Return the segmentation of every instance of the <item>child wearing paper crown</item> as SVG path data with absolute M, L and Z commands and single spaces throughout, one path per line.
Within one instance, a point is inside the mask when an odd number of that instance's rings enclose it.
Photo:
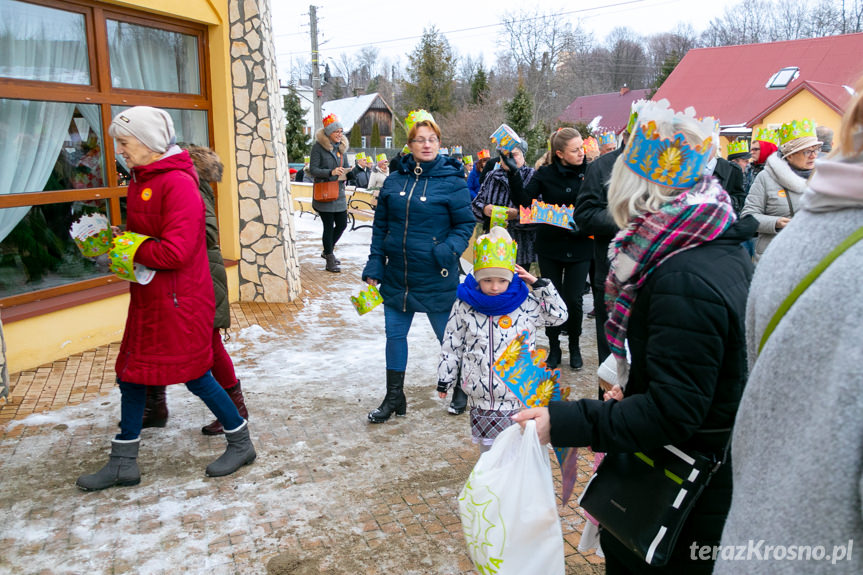
M 460 286 L 444 334 L 439 365 L 437 390 L 441 398 L 445 398 L 449 388 L 459 384 L 468 396 L 473 443 L 479 443 L 480 451 L 487 451 L 498 434 L 512 423 L 510 416 L 522 407 L 517 398 L 498 377 L 493 375 L 492 364 L 515 338 L 525 331 L 529 333 L 526 341 L 531 348 L 535 348 L 535 332 L 538 327 L 562 324 L 567 318 L 566 306 L 553 285 L 547 280 L 535 277 L 515 263 L 517 246 L 504 228 L 495 225 L 490 233 L 479 237 L 476 242 L 474 272 L 468 275 Z

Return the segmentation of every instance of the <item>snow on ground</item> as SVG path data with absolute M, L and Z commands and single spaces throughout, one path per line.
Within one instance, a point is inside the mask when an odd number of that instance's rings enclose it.
M 359 317 L 348 298 L 362 287 L 359 274 L 368 254 L 370 229 L 346 232 L 336 251 L 344 272 L 332 275 L 331 289 L 322 299 L 308 300 L 297 317 L 297 333 L 282 334 L 254 325 L 235 332 L 227 347 L 234 360 L 249 403 L 251 431 L 259 454 L 258 461 L 228 478 L 205 478 L 204 467 L 224 450 L 224 439 L 204 437 L 198 429 L 213 418 L 200 401 L 179 384 L 168 388 L 170 419 L 166 428 L 144 430 L 139 458 L 143 482 L 138 486 L 84 494 L 73 486 L 78 474 L 95 472 L 104 464 L 119 416 L 120 393 L 116 387 L 108 396 L 10 423 L 11 428 L 23 427 L 20 438 L 0 443 L 0 573 L 265 573 L 260 557 L 280 551 L 280 542 L 336 531 L 348 537 L 362 533 L 363 501 L 373 492 L 423 480 L 451 497 L 464 478 L 453 479 L 444 458 L 453 447 L 470 448 L 467 419 L 448 417 L 435 391 L 438 344 L 424 315 L 418 315 L 409 337 L 410 355 L 406 389 L 410 400 L 408 418 L 380 426 L 367 425 L 365 413 L 378 405 L 384 393 L 384 321 L 381 307 Z M 307 214 L 296 218 L 298 251 L 301 261 L 325 264 L 320 257 L 320 222 Z M 453 573 L 463 552 L 463 543 L 456 537 L 417 573 Z M 409 573 L 396 557 L 382 558 L 383 568 L 392 560 L 392 572 Z M 421 552 L 416 564 L 429 561 Z M 240 549 L 252 557 L 236 556 Z

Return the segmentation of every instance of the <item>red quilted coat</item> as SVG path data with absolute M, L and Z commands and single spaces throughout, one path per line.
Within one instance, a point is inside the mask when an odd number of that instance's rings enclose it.
M 129 311 L 119 355 L 115 368 L 118 379 L 126 382 L 150 385 L 165 385 L 190 381 L 203 375 L 212 365 L 211 342 L 215 308 L 213 285 L 210 276 L 205 241 L 205 210 L 198 188 L 198 175 L 187 152 L 183 151 L 147 165 L 133 168 L 127 201 L 127 230 L 152 237 L 138 248 L 133 260 L 157 271 L 152 281 L 146 285 L 131 282 Z

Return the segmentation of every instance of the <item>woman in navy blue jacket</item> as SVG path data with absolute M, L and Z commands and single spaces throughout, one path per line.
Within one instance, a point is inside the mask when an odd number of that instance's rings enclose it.
M 438 340 L 442 339 L 459 281 L 459 258 L 467 246 L 475 224 L 461 162 L 438 153 L 441 139 L 440 130 L 429 112 L 419 110 L 411 113 L 406 120 L 410 153 L 393 162 L 391 172 L 380 192 L 375 213 L 370 255 L 362 275 L 363 281 L 379 287 L 385 305 L 387 388 L 386 396 L 380 406 L 367 415 L 371 423 L 383 423 L 394 413 L 405 416 L 407 404 L 403 389 L 408 352 L 407 337 L 415 312 L 426 313 Z M 460 397 L 454 395 L 450 412 L 464 411 L 466 397 L 462 391 Z

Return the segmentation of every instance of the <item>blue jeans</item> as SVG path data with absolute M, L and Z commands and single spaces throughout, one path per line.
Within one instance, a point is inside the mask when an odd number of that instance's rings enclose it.
M 213 377 L 209 370 L 204 375 L 186 383 L 187 388 L 204 402 L 226 430 L 232 430 L 242 425 L 244 421 L 229 396 Z M 133 440 L 139 438 L 142 428 L 142 422 L 146 401 L 147 385 L 124 382 L 118 380 L 121 392 L 121 433 L 115 436 L 115 440 Z
M 388 306 L 384 306 L 385 312 L 386 350 L 386 370 L 405 372 L 407 367 L 408 351 L 407 335 L 410 329 L 415 312 L 403 312 Z M 442 342 L 445 329 L 449 316 L 449 312 L 437 312 L 426 314 L 439 342 Z

